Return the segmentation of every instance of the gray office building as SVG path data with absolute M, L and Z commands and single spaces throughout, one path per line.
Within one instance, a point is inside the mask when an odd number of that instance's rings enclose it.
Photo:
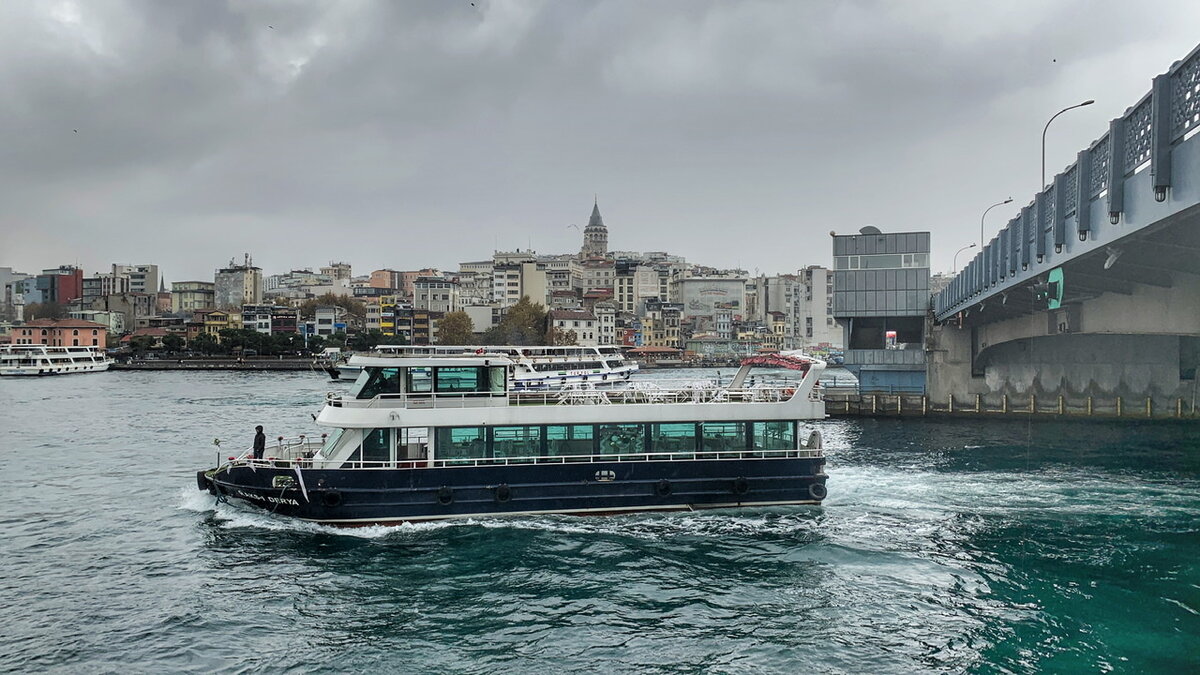
M 926 232 L 883 233 L 874 227 L 866 226 L 856 235 L 833 235 L 833 316 L 843 328 L 845 367 L 858 377 L 861 392 L 924 392 L 926 360 L 923 341 L 924 321 L 930 303 L 929 280 L 930 233 Z

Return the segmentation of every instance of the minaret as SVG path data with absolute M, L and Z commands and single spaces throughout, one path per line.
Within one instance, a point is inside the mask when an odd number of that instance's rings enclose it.
M 584 240 L 580 255 L 581 258 L 605 257 L 608 252 L 608 233 L 598 209 L 598 201 L 597 199 L 588 223 L 583 233 Z

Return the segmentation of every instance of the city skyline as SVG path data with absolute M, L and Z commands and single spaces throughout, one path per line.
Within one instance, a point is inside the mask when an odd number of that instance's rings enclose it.
M 113 262 L 156 262 L 170 281 L 208 278 L 224 262 L 249 250 L 265 270 L 283 270 L 345 259 L 357 269 L 448 269 L 496 250 L 576 251 L 593 195 L 598 192 L 613 250 L 671 251 L 696 263 L 780 275 L 810 264 L 831 265 L 828 232 L 851 233 L 870 223 L 888 232 L 931 231 L 933 271 L 949 270 L 954 252 L 975 240 L 981 212 L 1010 195 L 1015 202 L 990 214 L 986 229 L 994 234 L 1037 189 L 1041 125 L 1058 109 L 1089 98 L 1097 103 L 1062 117 L 1047 137 L 1047 169 L 1055 173 L 1145 91 L 1147 78 L 1192 48 L 1200 8 L 1178 1 L 1135 7 L 1113 2 L 966 8 L 956 4 L 845 3 L 834 6 L 591 3 L 567 6 L 501 2 L 342 6 L 81 4 L 7 4 L 0 11 L 0 74 L 6 83 L 8 151 L 0 159 L 0 264 L 31 272 L 67 263 L 101 271 Z

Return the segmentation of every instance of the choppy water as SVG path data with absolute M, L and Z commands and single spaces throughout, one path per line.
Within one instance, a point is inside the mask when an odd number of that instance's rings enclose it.
M 877 419 L 822 423 L 829 452 L 830 497 L 823 507 L 582 519 L 555 517 L 339 531 L 288 522 L 214 500 L 194 488 L 194 471 L 214 462 L 213 436 L 248 445 L 254 424 L 265 424 L 269 435 L 309 431 L 323 391 L 340 386 L 308 374 L 116 373 L 0 382 L 0 416 L 7 497 L 0 513 L 0 608 L 0 670 L 83 672 L 243 671 L 498 672 L 977 672 L 1194 672 L 1200 669 L 1200 425 Z

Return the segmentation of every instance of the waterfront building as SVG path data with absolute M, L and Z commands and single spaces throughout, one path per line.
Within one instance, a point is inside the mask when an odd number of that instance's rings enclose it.
M 597 321 L 596 341 L 598 346 L 613 345 L 617 344 L 616 331 L 616 304 L 610 300 L 595 303 L 591 310 Z
M 247 304 L 258 305 L 262 303 L 263 291 L 262 269 L 254 266 L 250 257 L 247 253 L 241 266 L 231 260 L 229 266 L 216 271 L 214 281 L 214 304 L 218 309 L 235 309 Z
M 414 271 L 405 271 L 400 273 L 400 285 L 398 289 L 401 295 L 408 299 L 415 299 L 415 294 L 416 290 L 415 286 L 417 279 L 443 279 L 444 275 L 439 270 L 431 268 Z
M 124 277 L 128 279 L 128 287 L 127 292 L 152 294 L 159 291 L 161 283 L 158 264 L 112 264 L 112 277 Z M 123 291 L 114 291 L 106 294 L 119 293 Z
M 480 334 L 492 328 L 498 324 L 501 319 L 501 310 L 492 306 L 484 305 L 462 306 L 461 311 L 465 312 L 471 320 L 473 333 Z
M 591 258 L 570 262 L 570 279 L 571 287 L 582 295 L 595 290 L 603 290 L 612 293 L 615 287 L 616 268 L 614 260 L 602 258 Z
M 746 279 L 739 277 L 715 276 L 677 278 L 673 283 L 676 289 L 676 295 L 682 308 L 682 318 L 704 317 L 713 318 L 719 310 L 728 310 L 740 320 L 745 308 L 745 297 Z
M 679 348 L 681 344 L 681 336 L 680 329 L 683 307 L 682 303 L 673 303 L 656 300 L 647 300 L 646 305 L 646 314 L 640 319 L 641 329 L 641 346 Z
M 190 314 L 197 310 L 215 307 L 215 284 L 211 282 L 197 281 L 172 282 L 171 299 L 171 312 Z
M 532 302 L 545 305 L 548 297 L 548 290 L 546 274 L 544 270 L 538 268 L 538 263 L 531 261 L 526 262 L 498 264 L 494 266 L 493 277 L 493 304 L 500 309 L 505 309 L 515 304 L 523 297 L 528 296 Z
M 118 295 L 131 292 L 131 281 L 128 276 L 111 273 L 98 273 L 93 276 L 82 280 L 82 299 L 87 303 L 91 303 L 94 298 L 112 295 Z
M 368 331 L 375 330 L 381 330 L 381 307 L 378 298 L 364 298 L 364 305 L 365 310 L 364 319 L 364 330 Z
M 598 323 L 596 318 L 592 313 L 581 310 L 551 310 L 548 314 L 548 319 L 552 327 L 568 338 L 574 337 L 561 344 L 573 344 L 581 346 L 593 347 L 598 345 Z
M 349 263 L 341 262 L 330 262 L 329 266 L 324 266 L 319 269 L 320 273 L 338 282 L 345 282 L 345 286 L 349 289 L 352 278 L 352 268 Z
M 315 309 L 314 318 L 314 324 L 315 334 L 326 337 L 338 332 L 345 332 L 347 324 L 345 322 L 346 310 L 339 306 L 320 306 Z
M 125 316 L 122 312 L 110 311 L 88 310 L 78 310 L 67 313 L 69 318 L 74 319 L 88 321 L 101 324 L 105 326 L 110 334 L 118 335 L 126 332 Z
M 82 269 L 69 265 L 64 265 L 57 268 L 43 270 L 41 274 L 37 276 L 34 283 L 35 299 L 25 298 L 25 304 L 32 302 L 44 303 L 52 302 L 64 305 L 82 297 L 83 275 Z
M 401 272 L 391 269 L 382 269 L 371 272 L 368 280 L 367 285 L 373 288 L 387 289 L 393 291 L 398 291 L 401 287 Z
M 456 311 L 460 308 L 459 284 L 455 281 L 439 277 L 419 277 L 412 283 L 413 293 L 413 309 L 426 310 L 444 313 Z
M 876 227 L 866 226 L 856 235 L 833 235 L 834 276 L 833 291 L 833 317 L 842 324 L 845 367 L 857 376 L 862 392 L 925 392 L 926 358 L 924 347 L 924 320 L 929 308 L 929 266 L 930 234 L 926 232 L 881 233 Z
M 13 344 L 31 344 L 53 346 L 94 346 L 102 349 L 106 347 L 108 328 L 104 324 L 78 319 L 35 319 L 13 329 Z

